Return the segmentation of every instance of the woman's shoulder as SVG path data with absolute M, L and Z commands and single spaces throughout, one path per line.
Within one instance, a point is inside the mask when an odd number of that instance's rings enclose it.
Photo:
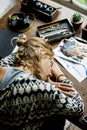
M 24 84 L 28 85 L 30 83 L 31 84 L 35 84 L 36 83 L 37 85 L 38 81 L 40 85 L 40 82 L 44 82 L 42 81 L 41 81 L 34 76 L 35 75 L 30 74 L 25 71 L 21 71 L 17 69 L 15 69 L 16 73 L 14 73 L 14 80 L 10 83 L 13 84 L 11 83 L 16 83 L 20 85 L 21 83 L 21 85 Z M 18 71 L 17 72 L 17 70 L 18 70 Z

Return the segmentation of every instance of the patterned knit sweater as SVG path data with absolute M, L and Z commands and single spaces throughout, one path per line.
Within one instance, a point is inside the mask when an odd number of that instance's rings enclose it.
M 25 72 L 23 74 L 18 77 L 15 76 L 15 79 L 11 82 L 6 85 L 2 90 L 0 87 L 0 130 L 11 130 L 9 129 L 18 130 L 39 130 L 42 125 L 44 122 L 45 118 L 56 114 L 57 115 L 61 115 L 75 117 L 81 116 L 84 110 L 84 104 L 78 92 L 76 91 L 73 97 L 71 98 L 65 95 L 57 88 L 55 86 L 38 79 L 36 77 Z M 3 59 L 1 59 L 0 64 L 0 66 L 13 66 L 14 62 L 15 55 L 13 54 Z M 72 82 L 69 80 L 64 81 L 70 84 Z

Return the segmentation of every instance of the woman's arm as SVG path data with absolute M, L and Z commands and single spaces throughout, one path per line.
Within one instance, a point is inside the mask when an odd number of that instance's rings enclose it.
M 28 101 L 29 99 L 30 101 L 28 102 L 31 102 L 31 106 L 28 106 L 31 108 L 34 102 L 33 100 L 35 100 L 35 104 L 38 104 L 38 105 L 34 105 L 37 106 L 37 110 L 36 113 L 40 109 L 40 111 L 45 111 L 46 108 L 48 112 L 48 113 L 45 114 L 50 115 L 53 113 L 53 114 L 57 112 L 59 114 L 70 115 L 74 116 L 78 116 L 82 114 L 84 110 L 84 105 L 82 100 L 79 94 L 75 89 L 74 94 L 75 92 L 74 96 L 69 97 L 66 93 L 66 95 L 62 92 L 60 88 L 58 88 L 56 84 L 54 85 L 48 84 L 50 83 L 46 83 L 43 81 L 41 81 L 35 78 L 33 79 L 35 80 L 30 80 L 28 76 L 27 79 L 22 77 L 22 78 L 23 79 L 19 80 L 20 78 L 15 82 L 10 85 L 9 84 L 9 89 L 12 85 L 14 87 L 9 91 L 7 91 L 13 95 L 17 95 L 17 94 L 19 90 L 19 96 L 22 92 L 21 91 L 27 90 L 25 91 L 26 93 L 23 92 L 23 94 L 29 93 Z M 14 62 L 15 54 L 12 54 L 10 55 L 5 58 L 1 59 L 0 64 L 0 66 L 5 66 L 9 65 L 13 66 L 14 64 Z M 57 70 L 55 69 L 54 68 L 53 74 L 56 75 Z M 44 116 L 44 113 L 43 112 L 40 113 L 43 113 L 42 115 Z M 53 67 L 56 68 L 58 66 L 54 67 L 56 66 Z M 39 102 L 40 103 L 40 107 L 39 106 Z M 65 77 L 61 77 L 64 78 L 65 80 Z M 16 83 L 16 85 L 14 84 Z M 20 86 L 20 90 L 19 88 Z
M 73 97 L 75 90 L 73 87 L 73 85 L 72 81 L 71 81 L 68 79 L 67 78 L 65 75 L 61 70 L 57 63 L 56 63 L 53 59 L 52 64 L 53 62 L 51 70 L 51 75 L 49 79 L 48 78 L 48 82 L 54 85 L 55 85 L 55 87 L 59 88 L 64 94 L 70 97 Z
M 13 82 L 6 88 L 8 90 L 4 90 L 3 93 L 3 99 L 2 97 L 3 103 L 3 109 L 5 109 L 8 111 L 9 107 L 10 109 L 10 114 L 14 114 L 11 112 L 13 109 L 17 111 L 16 116 L 19 116 L 17 117 L 21 118 L 20 111 L 24 116 L 27 112 L 28 115 L 27 115 L 30 120 L 34 119 L 38 119 L 50 116 L 51 115 L 55 115 L 53 114 L 60 115 L 64 115 L 72 117 L 76 117 L 81 116 L 84 110 L 84 105 L 82 100 L 78 92 L 75 89 L 75 93 L 73 97 L 71 97 L 71 98 L 62 93 L 59 89 L 54 86 L 56 85 L 52 85 L 43 81 L 37 79 L 31 75 L 25 74 L 18 78 Z M 6 102 L 8 102 L 8 105 L 6 105 Z M 10 106 L 10 107 L 7 106 L 11 105 Z M 14 118 L 12 115 L 11 116 Z M 17 110 L 18 108 L 18 112 Z
M 67 78 L 61 70 L 57 63 L 55 63 L 57 62 L 53 60 L 52 62 L 51 73 L 51 78 L 53 78 L 57 81 L 60 81 L 64 79 L 68 79 Z

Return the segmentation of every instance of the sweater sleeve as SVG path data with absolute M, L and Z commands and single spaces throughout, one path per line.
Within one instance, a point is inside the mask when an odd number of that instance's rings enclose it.
M 13 53 L 5 57 L 0 60 L 0 66 L 10 66 L 8 65 L 13 66 L 14 66 L 15 54 L 16 53 Z
M 21 117 L 20 110 L 23 115 L 27 115 L 30 120 L 37 119 L 39 119 L 47 117 L 55 114 L 60 115 L 68 116 L 72 117 L 76 117 L 81 116 L 84 110 L 84 104 L 81 97 L 77 91 L 75 90 L 76 91 L 74 96 L 71 98 L 65 95 L 57 88 L 55 86 L 45 82 L 37 79 L 31 75 L 27 74 L 25 74 L 16 79 L 12 83 L 7 86 L 5 90 L 2 90 L 2 94 L 1 98 L 3 102 L 2 105 L 3 105 L 3 109 L 7 110 L 8 113 L 8 110 L 10 115 L 14 109 L 17 118 L 17 114 L 20 119 Z M 0 106 L 2 107 L 1 104 Z M 10 112 L 9 110 L 10 107 Z M 11 117 L 12 119 L 12 116 Z

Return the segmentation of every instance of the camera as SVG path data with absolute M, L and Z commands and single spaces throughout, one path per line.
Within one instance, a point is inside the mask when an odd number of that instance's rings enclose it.
M 26 14 L 21 12 L 19 13 L 15 13 L 11 14 L 8 18 L 8 24 L 10 28 L 14 30 L 19 30 L 17 31 L 22 30 L 23 30 L 29 27 L 30 25 L 29 16 Z

